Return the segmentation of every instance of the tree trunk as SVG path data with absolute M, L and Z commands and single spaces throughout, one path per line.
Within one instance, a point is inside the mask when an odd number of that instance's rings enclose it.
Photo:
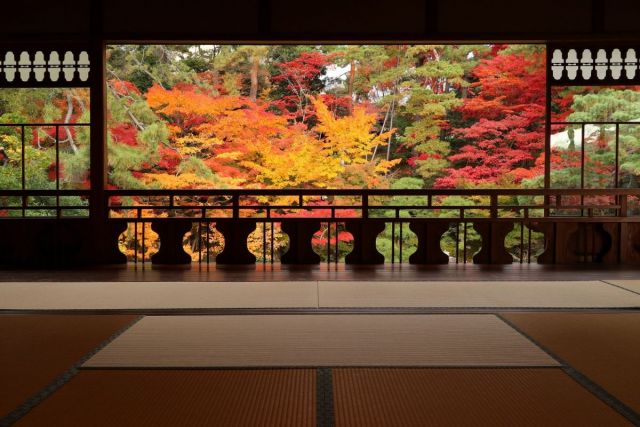
M 348 83 L 349 108 L 349 112 L 351 113 L 353 109 L 353 101 L 354 83 L 356 75 L 356 64 L 355 60 L 351 60 L 350 65 L 350 69 Z
M 220 84 L 220 75 L 217 69 L 212 70 L 212 82 L 214 94 L 215 96 L 219 96 L 220 94 L 218 88 Z
M 64 121 L 65 124 L 69 123 L 72 117 L 73 109 L 73 100 L 71 94 L 67 92 L 67 112 Z M 78 153 L 78 149 L 74 141 L 71 131 L 68 126 L 64 126 L 64 129 L 67 136 L 67 141 L 74 154 Z M 56 139 L 56 145 L 60 143 L 59 139 Z
M 259 56 L 255 55 L 251 57 L 251 61 L 250 80 L 251 81 L 250 94 L 249 96 L 252 101 L 256 101 L 258 92 L 258 77 L 260 64 L 260 60 Z
M 395 110 L 395 96 L 392 100 L 390 116 L 390 122 L 389 129 L 393 129 L 393 125 Z M 392 138 L 393 134 L 389 134 L 387 146 L 386 160 L 389 161 L 391 153 L 391 148 Z M 394 97 L 395 95 L 395 87 L 394 89 Z

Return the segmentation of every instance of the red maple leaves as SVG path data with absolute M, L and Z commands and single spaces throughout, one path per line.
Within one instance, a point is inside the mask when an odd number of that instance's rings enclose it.
M 526 57 L 521 54 L 500 54 L 490 59 L 483 60 L 474 70 L 474 75 L 478 80 L 472 86 L 476 92 L 475 96 L 466 99 L 464 103 L 459 109 L 464 119 L 474 120 L 470 126 L 453 129 L 454 135 L 462 138 L 465 142 L 458 152 L 448 157 L 454 166 L 448 169 L 446 176 L 436 180 L 436 186 L 449 188 L 458 187 L 462 183 L 482 184 L 495 183 L 510 178 L 515 184 L 532 175 L 526 171 L 535 167 L 535 162 L 544 149 L 545 85 L 544 57 L 540 52 Z

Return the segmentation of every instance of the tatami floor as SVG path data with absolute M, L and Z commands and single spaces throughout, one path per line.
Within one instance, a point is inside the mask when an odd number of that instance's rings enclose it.
M 589 271 L 506 270 L 501 280 L 466 266 L 467 275 L 452 267 L 450 276 L 431 281 L 429 273 L 406 269 L 404 276 L 388 269 L 369 270 L 368 279 L 359 272 L 322 269 L 305 270 L 258 270 L 252 274 L 238 270 L 208 272 L 208 282 L 199 270 L 128 270 L 118 273 L 123 281 L 111 281 L 112 270 L 81 275 L 76 272 L 11 272 L 11 280 L 0 283 L 0 425 L 35 426 L 550 426 L 597 426 L 640 425 L 640 280 L 632 269 Z M 237 280 L 241 274 L 254 280 Z

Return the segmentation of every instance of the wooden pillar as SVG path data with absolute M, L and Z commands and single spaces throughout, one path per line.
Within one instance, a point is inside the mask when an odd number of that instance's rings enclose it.
M 90 94 L 90 118 L 91 122 L 90 135 L 90 182 L 91 188 L 89 204 L 90 220 L 93 232 L 90 237 L 96 242 L 93 246 L 97 263 L 107 263 L 113 260 L 110 244 L 111 234 L 107 225 L 108 209 L 104 191 L 107 183 L 107 169 L 106 122 L 107 100 L 105 88 L 105 47 L 103 37 L 103 0 L 96 0 L 91 2 L 91 14 L 90 18 L 91 26 L 89 55 L 90 59 L 90 72 L 89 76 Z

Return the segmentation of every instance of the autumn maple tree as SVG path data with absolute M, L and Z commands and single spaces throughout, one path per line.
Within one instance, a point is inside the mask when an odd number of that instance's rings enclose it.
M 544 147 L 545 86 L 544 53 L 531 47 L 528 51 L 505 49 L 500 51 L 493 58 L 485 59 L 472 71 L 477 81 L 471 83 L 471 88 L 475 93 L 468 97 L 458 109 L 464 118 L 471 123 L 455 129 L 453 133 L 463 140 L 458 151 L 448 157 L 453 166 L 447 170 L 447 176 L 437 180 L 436 185 L 440 187 L 456 187 L 461 185 L 486 184 L 506 185 L 519 183 L 522 179 L 531 177 L 530 170 L 536 167 L 536 161 Z

